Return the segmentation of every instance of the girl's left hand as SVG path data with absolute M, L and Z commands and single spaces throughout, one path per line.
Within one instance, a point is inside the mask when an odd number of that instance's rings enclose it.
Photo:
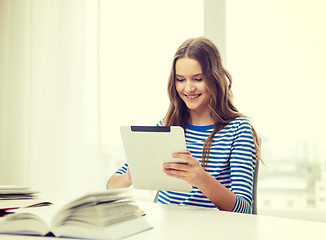
M 174 158 L 181 159 L 183 159 L 187 161 L 186 165 L 185 163 L 178 163 L 174 162 L 164 163 L 163 166 L 163 172 L 167 174 L 169 176 L 178 178 L 182 179 L 186 181 L 193 186 L 197 187 L 203 183 L 206 175 L 207 173 L 202 167 L 199 161 L 192 157 L 189 151 L 186 153 L 175 153 L 171 156 Z

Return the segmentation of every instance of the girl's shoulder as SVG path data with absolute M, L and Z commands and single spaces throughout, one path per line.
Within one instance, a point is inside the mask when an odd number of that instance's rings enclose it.
M 241 116 L 236 118 L 230 122 L 222 129 L 217 133 L 218 135 L 223 134 L 231 134 L 233 135 L 240 131 L 240 132 L 245 129 L 251 129 L 251 125 L 249 119 L 246 117 Z
M 252 126 L 250 120 L 246 117 L 241 116 L 236 118 L 227 125 L 224 129 L 226 131 L 231 132 L 236 135 L 237 135 L 244 132 L 252 132 Z
M 228 125 L 238 126 L 243 125 L 251 125 L 250 121 L 247 117 L 243 116 L 240 116 L 231 121 Z
M 157 126 L 163 126 L 164 118 L 163 118 L 160 120 L 159 121 L 156 125 Z
M 243 116 L 239 116 L 227 124 L 223 129 L 229 129 L 227 130 L 234 129 L 238 129 L 243 127 L 247 128 L 247 127 L 251 128 L 251 125 L 250 121 L 247 117 Z M 189 123 L 188 124 L 186 128 L 187 128 L 187 130 L 198 132 L 203 132 L 205 133 L 213 131 L 214 127 L 214 124 L 205 126 L 196 126 Z M 156 126 L 164 126 L 164 117 L 157 122 Z

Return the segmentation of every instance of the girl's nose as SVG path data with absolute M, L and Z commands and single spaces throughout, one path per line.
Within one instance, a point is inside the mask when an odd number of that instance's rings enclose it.
M 195 91 L 195 86 L 190 82 L 192 81 L 187 81 L 186 85 L 185 90 L 187 93 L 190 93 Z

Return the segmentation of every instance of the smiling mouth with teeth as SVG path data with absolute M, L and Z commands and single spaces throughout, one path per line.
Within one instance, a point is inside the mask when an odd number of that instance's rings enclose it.
M 190 99 L 194 99 L 200 96 L 202 94 L 197 94 L 195 95 L 185 95 L 186 97 Z

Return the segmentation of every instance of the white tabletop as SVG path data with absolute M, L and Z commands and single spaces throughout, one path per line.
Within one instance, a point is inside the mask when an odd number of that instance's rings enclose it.
M 283 239 L 290 240 L 292 239 L 299 240 L 315 239 L 326 240 L 326 223 L 265 216 L 234 213 L 199 208 L 168 206 L 147 202 L 139 202 L 140 207 L 145 211 L 147 220 L 154 227 L 152 229 L 132 236 L 126 239 L 135 240 L 139 239 L 144 240 L 149 239 L 153 240 L 168 239 L 217 239 L 230 240 L 234 239 L 239 240 L 266 240 L 270 239 L 277 240 Z M 38 237 L 14 236 L 0 234 L 0 240 L 5 239 L 41 239 Z M 45 238 L 48 240 L 53 238 Z
M 148 231 L 135 235 L 127 239 L 223 239 L 260 240 L 271 239 L 275 240 L 286 239 L 288 240 L 293 239 L 297 240 L 304 239 L 326 239 L 326 223 L 308 221 L 264 216 L 244 214 L 226 212 L 214 210 L 171 206 L 164 206 L 160 204 L 144 203 L 140 203 L 141 207 L 145 210 L 147 218 L 154 228 Z

